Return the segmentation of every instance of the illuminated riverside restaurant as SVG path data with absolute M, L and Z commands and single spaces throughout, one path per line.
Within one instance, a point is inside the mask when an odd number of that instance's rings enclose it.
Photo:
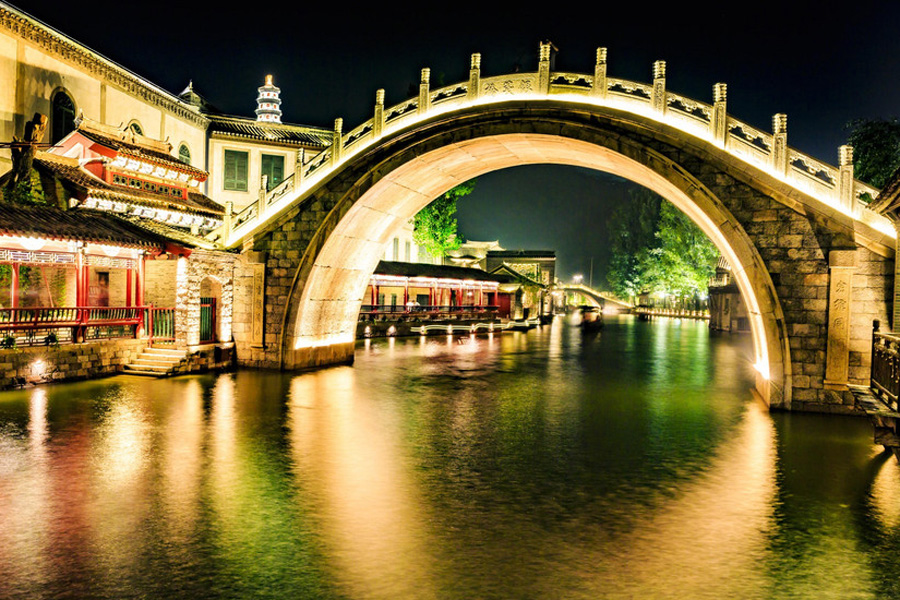
M 143 136 L 131 129 L 111 127 L 80 118 L 74 131 L 45 152 L 23 143 L 21 152 L 14 154 L 14 168 L 0 178 L 3 193 L 0 214 L 0 353 L 28 346 L 25 357 L 18 352 L 2 360 L 15 366 L 3 371 L 3 386 L 55 379 L 92 376 L 119 371 L 163 375 L 212 364 L 203 356 L 223 356 L 222 349 L 231 345 L 231 326 L 234 255 L 216 250 L 203 236 L 222 223 L 226 209 L 197 190 L 208 174 L 171 155 L 172 145 Z M 43 365 L 37 373 L 30 363 L 39 347 L 57 347 L 61 344 L 67 349 L 31 362 Z M 39 131 L 45 120 L 38 114 L 28 129 Z M 204 349 L 211 344 L 218 347 L 218 351 Z M 52 360 L 52 373 L 44 370 Z
M 506 275 L 488 273 L 479 269 L 419 263 L 381 261 L 371 279 L 361 308 L 358 335 L 362 337 L 382 334 L 401 335 L 420 332 L 411 330 L 411 324 L 470 326 L 480 324 L 486 326 L 516 314 L 517 288 Z

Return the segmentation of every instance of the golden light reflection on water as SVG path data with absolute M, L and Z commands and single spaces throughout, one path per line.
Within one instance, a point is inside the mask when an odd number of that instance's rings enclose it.
M 593 340 L 576 330 L 541 329 L 531 333 L 383 340 L 361 345 L 356 365 L 298 375 L 252 372 L 151 382 L 117 379 L 86 385 L 39 388 L 0 399 L 0 414 L 14 416 L 0 427 L 0 599 L 15 585 L 20 597 L 119 597 L 482 598 L 867 598 L 889 598 L 891 588 L 878 582 L 881 574 L 900 576 L 900 566 L 889 562 L 900 534 L 900 468 L 894 458 L 875 457 L 869 428 L 837 420 L 774 416 L 750 399 L 742 378 L 746 368 L 738 348 L 713 341 L 691 324 L 663 327 L 610 318 L 611 325 Z M 635 374 L 656 360 L 671 363 L 637 382 Z M 692 362 L 697 357 L 712 357 L 715 370 Z M 630 352 L 645 361 L 632 371 Z M 695 348 L 698 339 L 714 347 Z
M 351 598 L 435 598 L 427 513 L 408 467 L 402 443 L 403 433 L 397 414 L 376 403 L 361 401 L 352 368 L 342 368 L 320 373 L 313 378 L 299 376 L 291 382 L 289 404 L 291 447 L 297 474 L 316 499 L 316 511 L 323 541 L 333 559 L 333 574 Z
M 650 598 L 743 598 L 764 597 L 768 582 L 766 575 L 759 567 L 766 556 L 769 538 L 773 526 L 773 501 L 776 490 L 775 467 L 775 434 L 773 424 L 759 404 L 749 404 L 742 420 L 727 443 L 717 449 L 707 468 L 689 483 L 668 497 L 657 498 L 654 510 L 632 531 L 621 538 L 609 540 L 596 560 L 604 564 L 603 572 L 582 582 L 611 597 L 628 597 L 634 594 Z
M 200 517 L 201 487 L 204 458 L 203 454 L 205 419 L 203 412 L 203 389 L 198 379 L 186 383 L 178 395 L 171 399 L 160 443 L 162 451 L 162 485 L 164 489 L 163 499 L 167 516 L 166 521 L 170 538 L 178 545 L 187 542 L 196 531 Z
M 896 530 L 900 524 L 900 466 L 895 459 L 888 459 L 884 463 L 873 481 L 871 493 L 872 501 L 875 511 L 875 516 L 883 527 L 889 530 Z

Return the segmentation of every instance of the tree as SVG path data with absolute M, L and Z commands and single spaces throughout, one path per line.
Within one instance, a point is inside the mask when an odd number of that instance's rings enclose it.
M 852 121 L 846 125 L 849 130 L 848 143 L 853 146 L 855 177 L 879 189 L 883 188 L 894 173 L 900 166 L 900 121 L 896 118 L 888 119 L 861 119 Z
M 453 188 L 439 197 L 415 215 L 412 221 L 414 227 L 413 238 L 415 242 L 433 257 L 442 257 L 459 248 L 464 240 L 458 233 L 456 216 L 457 200 L 470 194 L 476 185 L 474 179 Z
M 657 195 L 643 188 L 629 190 L 629 200 L 615 209 L 610 216 L 608 226 L 611 238 L 610 261 L 607 278 L 614 292 L 621 298 L 632 298 L 646 289 L 652 283 L 646 279 L 646 261 L 652 250 L 658 247 L 659 241 L 656 235 L 662 199 Z
M 610 266 L 607 277 L 615 293 L 624 298 L 632 298 L 640 293 L 656 291 L 669 293 L 682 298 L 696 298 L 707 288 L 710 277 L 714 274 L 719 252 L 702 231 L 683 213 L 657 195 L 644 188 L 630 192 L 629 202 L 617 208 L 610 217 L 611 253 Z
M 678 297 L 695 299 L 708 288 L 709 279 L 714 275 L 719 253 L 715 246 L 696 224 L 670 203 L 664 202 L 661 207 L 657 235 L 660 243 L 658 248 L 652 252 L 653 259 L 646 269 L 650 272 L 645 276 L 654 282 L 657 291 L 665 291 Z

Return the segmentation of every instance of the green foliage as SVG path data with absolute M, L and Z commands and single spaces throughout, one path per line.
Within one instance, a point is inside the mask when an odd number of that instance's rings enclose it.
M 36 169 L 32 169 L 29 178 L 21 181 L 12 187 L 3 187 L 3 198 L 7 203 L 18 204 L 45 204 L 45 198 L 39 175 Z
M 900 121 L 896 118 L 889 119 L 856 120 L 846 124 L 849 130 L 848 143 L 853 146 L 855 177 L 879 189 L 883 188 L 893 174 L 900 166 Z
M 616 209 L 610 217 L 609 228 L 611 239 L 611 259 L 607 278 L 614 292 L 622 298 L 631 298 L 643 292 L 663 291 L 681 297 L 696 297 L 707 289 L 709 279 L 714 275 L 719 252 L 702 231 L 685 215 L 672 205 L 648 190 L 642 189 L 631 193 L 629 203 Z
M 432 256 L 437 257 L 444 257 L 451 251 L 458 249 L 463 241 L 457 230 L 457 221 L 456 216 L 457 200 L 470 194 L 475 186 L 475 179 L 455 187 L 439 197 L 426 207 L 416 214 L 412 221 L 414 227 L 413 238 L 416 243 Z
M 645 279 L 646 263 L 651 252 L 660 245 L 656 233 L 662 199 L 648 190 L 641 188 L 629 191 L 629 201 L 617 207 L 610 216 L 608 224 L 611 239 L 610 260 L 607 279 L 616 295 L 622 298 L 632 298 L 649 286 L 650 282 Z
M 654 283 L 655 290 L 668 292 L 680 297 L 695 297 L 707 289 L 709 280 L 715 273 L 715 267 L 719 254 L 717 249 L 703 232 L 683 213 L 666 201 L 661 207 L 659 224 L 657 234 L 660 244 L 652 253 L 654 259 L 645 267 L 649 274 L 646 278 Z
M 16 338 L 10 334 L 6 334 L 0 341 L 0 348 L 5 349 L 15 349 L 17 345 Z

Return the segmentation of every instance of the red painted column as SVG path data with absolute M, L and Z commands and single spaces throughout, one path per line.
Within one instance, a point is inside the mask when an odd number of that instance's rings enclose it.
M 403 301 L 404 309 L 408 311 L 409 293 L 409 280 L 408 277 L 405 281 L 404 290 L 404 294 Z
M 142 253 L 137 262 L 137 271 L 135 285 L 135 304 L 138 306 L 144 306 L 144 286 L 146 262 L 146 256 Z
M 11 304 L 11 308 L 18 308 L 19 286 L 19 263 L 12 263 L 12 287 Z
M 133 273 L 133 269 L 129 268 L 126 271 L 126 290 L 125 307 L 132 307 L 132 299 Z

